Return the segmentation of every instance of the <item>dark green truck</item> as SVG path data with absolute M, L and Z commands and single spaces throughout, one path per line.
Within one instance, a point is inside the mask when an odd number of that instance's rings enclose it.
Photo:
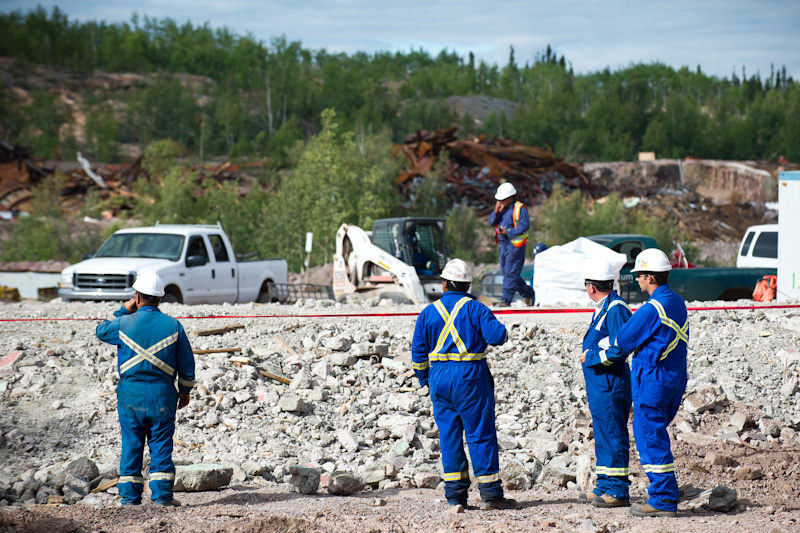
M 681 268 L 674 266 L 669 278 L 669 286 L 688 301 L 702 301 L 751 299 L 756 283 L 766 275 L 776 275 L 776 268 L 737 268 L 733 267 L 711 268 Z M 638 303 L 646 300 L 646 293 L 641 292 L 630 270 L 633 267 L 636 255 L 643 250 L 657 247 L 656 241 L 651 236 L 630 234 L 606 234 L 586 237 L 589 239 L 627 256 L 627 261 L 620 272 L 620 295 L 630 303 Z M 482 278 L 480 293 L 500 300 L 502 294 L 502 270 L 496 269 L 485 274 Z M 527 263 L 523 268 L 521 276 L 526 283 L 532 286 L 534 263 Z

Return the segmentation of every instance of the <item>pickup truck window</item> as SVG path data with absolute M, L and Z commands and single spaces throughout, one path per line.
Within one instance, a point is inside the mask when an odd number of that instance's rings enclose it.
M 747 256 L 751 244 L 755 233 L 754 231 L 749 231 L 743 243 L 740 252 L 740 256 Z
M 206 245 L 203 240 L 202 236 L 193 236 L 190 237 L 188 249 L 187 254 L 187 258 L 193 256 L 201 256 L 205 258 L 207 263 L 209 262 L 209 256 Z
M 752 257 L 777 258 L 778 232 L 762 232 L 758 238 L 753 248 Z
M 228 253 L 223 240 L 220 235 L 213 234 L 209 234 L 208 237 L 212 247 L 214 254 L 216 262 L 229 262 L 229 258 Z
M 103 244 L 94 257 L 129 257 L 165 259 L 171 261 L 176 261 L 180 259 L 184 241 L 184 237 L 179 235 L 146 233 L 121 233 L 113 235 Z
M 625 254 L 627 258 L 625 268 L 629 268 L 633 266 L 637 255 L 643 251 L 643 244 L 638 241 L 627 241 L 617 245 L 612 248 L 616 252 Z

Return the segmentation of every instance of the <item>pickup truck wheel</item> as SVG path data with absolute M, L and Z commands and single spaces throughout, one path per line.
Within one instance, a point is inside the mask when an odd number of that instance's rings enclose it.
M 166 292 L 162 300 L 163 303 L 182 303 L 182 299 L 179 292 L 173 291 L 169 291 L 171 292 Z
M 269 303 L 272 301 L 269 288 L 269 283 L 265 281 L 261 288 L 258 296 L 256 302 L 259 303 Z

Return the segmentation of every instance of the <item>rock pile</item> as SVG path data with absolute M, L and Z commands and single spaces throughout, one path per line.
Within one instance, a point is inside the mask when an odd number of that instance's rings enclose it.
M 179 411 L 174 456 L 179 467 L 177 490 L 213 490 L 230 483 L 280 484 L 306 495 L 324 489 L 333 495 L 377 488 L 439 487 L 442 482 L 438 434 L 426 389 L 419 389 L 409 361 L 414 316 L 298 318 L 236 318 L 246 329 L 213 337 L 195 337 L 191 331 L 227 325 L 230 319 L 183 320 L 195 350 L 242 347 L 234 363 L 226 353 L 197 354 L 197 384 L 188 407 Z M 114 390 L 117 382 L 115 348 L 99 342 L 93 334 L 97 321 L 0 322 L 0 358 L 0 397 L 0 506 L 53 502 L 112 503 L 114 488 L 104 489 L 116 476 L 120 442 Z M 508 490 L 525 490 L 536 484 L 558 489 L 581 490 L 593 484 L 593 435 L 578 354 L 587 315 L 502 315 L 509 330 L 509 342 L 487 353 L 496 382 L 497 427 L 501 453 L 501 475 Z M 800 398 L 796 385 L 800 372 L 796 352 L 800 315 L 787 310 L 690 312 L 690 380 L 685 401 L 672 429 L 679 441 L 701 445 L 724 440 L 758 449 L 792 448 L 800 444 Z M 302 314 L 315 304 L 331 315 L 373 312 L 376 300 L 358 306 L 302 301 L 294 306 L 182 306 L 166 303 L 162 310 L 175 316 Z M 110 316 L 116 304 L 0 303 L 0 318 L 70 318 Z M 734 469 L 737 463 L 731 456 L 708 454 L 706 464 Z M 737 496 L 721 489 L 713 496 L 716 508 L 731 507 Z M 736 471 L 734 480 L 758 480 L 760 472 Z M 261 369 L 290 379 L 288 386 L 261 375 Z M 383 307 L 382 311 L 418 312 L 419 306 Z M 647 478 L 635 476 L 633 490 L 644 490 Z M 204 482 L 197 479 L 201 471 L 208 473 Z

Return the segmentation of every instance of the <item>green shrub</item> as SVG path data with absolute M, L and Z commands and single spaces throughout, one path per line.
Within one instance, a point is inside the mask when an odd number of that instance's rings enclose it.
M 618 193 L 613 193 L 602 199 L 594 202 L 587 196 L 576 190 L 569 194 L 565 193 L 560 185 L 556 184 L 550 197 L 541 207 L 534 232 L 538 240 L 550 245 L 559 245 L 583 236 L 609 233 L 618 234 L 642 234 L 652 236 L 657 241 L 659 248 L 669 254 L 674 248 L 674 241 L 684 240 L 669 222 L 650 216 L 641 209 L 625 208 Z

